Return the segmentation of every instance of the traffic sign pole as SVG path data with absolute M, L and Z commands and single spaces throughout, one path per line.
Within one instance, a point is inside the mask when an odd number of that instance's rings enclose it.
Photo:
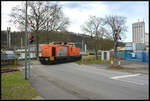
M 31 42 L 30 38 L 32 37 L 31 32 L 31 23 L 33 22 L 29 23 L 28 24 L 28 59 L 29 57 L 28 62 L 28 71 L 29 75 L 28 75 L 30 79 L 31 75 L 31 71 L 30 73 L 31 69 L 30 67 L 31 61 L 31 59 L 30 54 L 31 56 L 30 51 L 30 49 L 31 45 L 30 47 L 31 43 L 30 40 Z
M 27 76 L 27 0 L 26 2 L 26 18 L 25 31 L 25 79 L 27 80 L 28 79 Z
M 29 41 L 30 35 L 29 34 L 31 33 L 28 33 L 28 71 L 29 75 L 28 75 L 30 79 L 30 42 Z

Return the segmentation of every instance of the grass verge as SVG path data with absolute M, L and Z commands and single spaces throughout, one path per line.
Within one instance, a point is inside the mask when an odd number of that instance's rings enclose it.
M 18 64 L 11 64 L 13 65 L 8 65 L 0 66 L 3 68 L 16 68 L 20 65 Z
M 78 64 L 101 64 L 110 63 L 110 61 L 107 61 L 101 60 L 101 56 L 98 56 L 98 60 L 95 59 L 97 58 L 93 55 L 94 56 L 82 56 L 82 59 L 78 61 L 75 62 Z
M 35 90 L 36 89 L 32 88 L 30 84 L 25 80 L 24 79 L 21 74 L 21 72 L 14 72 L 10 73 L 2 74 L 1 83 L 1 96 L 2 100 L 22 100 L 20 99 L 25 100 L 30 100 L 35 97 L 39 95 L 38 94 Z
M 112 67 L 110 66 L 106 68 L 109 69 L 128 69 L 130 68 L 123 66 L 119 66 L 121 67 L 116 66 Z
M 110 63 L 110 61 L 95 60 L 85 61 L 80 60 L 75 62 L 78 64 L 101 64 Z

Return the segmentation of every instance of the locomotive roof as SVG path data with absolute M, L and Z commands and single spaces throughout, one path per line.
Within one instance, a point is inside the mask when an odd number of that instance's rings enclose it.
M 76 43 L 70 42 L 52 42 L 48 44 L 63 44 L 61 43 L 72 45 Z

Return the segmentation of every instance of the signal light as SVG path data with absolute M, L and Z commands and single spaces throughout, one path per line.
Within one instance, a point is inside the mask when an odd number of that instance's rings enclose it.
M 31 32 L 29 38 L 29 43 L 32 44 L 33 42 L 33 37 Z
M 118 38 L 121 40 L 121 37 Z

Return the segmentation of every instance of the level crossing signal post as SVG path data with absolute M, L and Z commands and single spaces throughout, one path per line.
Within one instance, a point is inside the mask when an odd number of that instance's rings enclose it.
M 28 72 L 29 74 L 28 76 L 30 79 L 31 75 L 31 50 L 30 52 L 31 45 L 33 42 L 33 37 L 31 32 L 31 28 L 32 20 L 29 24 L 28 22 L 28 33 L 27 31 L 28 37 Z
M 28 6 L 27 5 L 27 0 L 26 3 L 26 11 L 25 24 L 25 80 L 29 79 L 27 77 L 27 10 Z
M 119 38 L 121 41 L 121 36 L 120 38 L 119 34 L 121 31 L 120 27 L 118 25 L 118 29 L 116 29 L 115 28 L 113 37 L 114 39 L 114 54 L 112 58 L 111 59 L 111 67 L 116 66 L 114 65 L 118 65 L 120 68 L 120 58 L 118 56 L 118 50 L 117 50 Z

